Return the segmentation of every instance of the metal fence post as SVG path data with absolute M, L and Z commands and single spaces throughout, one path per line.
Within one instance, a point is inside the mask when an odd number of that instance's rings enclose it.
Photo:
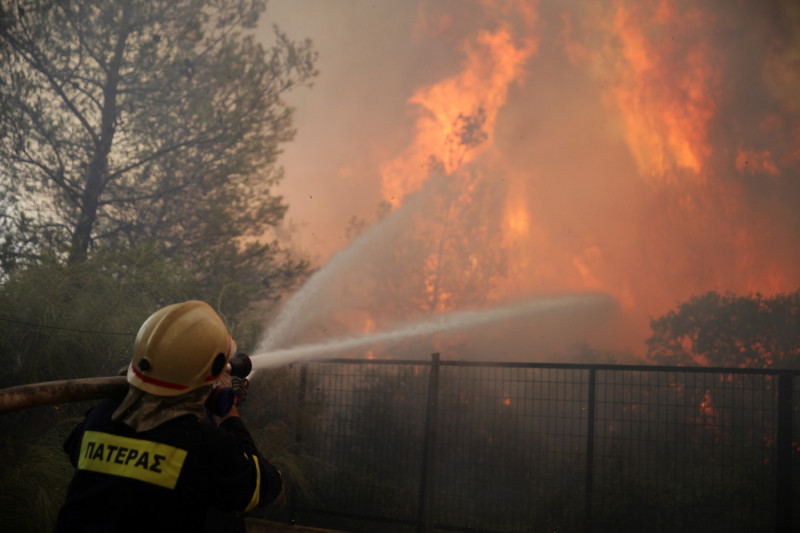
M 435 450 L 437 431 L 436 432 L 438 404 L 439 370 L 439 353 L 432 353 L 431 358 L 431 367 L 430 371 L 424 434 L 418 510 L 417 529 L 418 533 L 429 533 L 433 531 L 433 522 L 432 507 L 434 482 L 434 470 Z
M 307 378 L 308 368 L 306 364 L 300 366 L 297 400 L 297 406 L 295 414 L 295 424 L 294 432 L 295 442 L 300 446 L 305 436 L 306 425 L 305 414 L 305 404 L 307 384 Z M 288 518 L 291 525 L 296 523 L 297 496 L 293 490 L 287 490 L 287 498 Z
M 307 383 L 308 366 L 304 364 L 300 367 L 298 388 L 296 421 L 295 434 L 295 439 L 298 444 L 303 440 L 306 427 L 305 412 L 305 403 Z
M 793 375 L 788 373 L 779 374 L 777 426 L 776 467 L 776 533 L 788 533 L 793 531 L 793 475 L 792 452 L 793 394 Z
M 587 417 L 586 469 L 585 488 L 585 529 L 586 533 L 591 533 L 592 529 L 592 501 L 593 485 L 595 424 L 596 384 L 596 369 L 592 367 L 589 371 L 588 398 Z

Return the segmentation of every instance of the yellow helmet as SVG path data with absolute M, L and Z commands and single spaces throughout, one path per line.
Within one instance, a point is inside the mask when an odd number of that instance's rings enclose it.
M 162 396 L 175 396 L 213 383 L 222 372 L 236 347 L 225 326 L 215 311 L 205 302 L 194 300 L 167 306 L 155 312 L 143 323 L 136 337 L 133 356 L 127 372 L 127 379 L 130 384 L 146 392 Z

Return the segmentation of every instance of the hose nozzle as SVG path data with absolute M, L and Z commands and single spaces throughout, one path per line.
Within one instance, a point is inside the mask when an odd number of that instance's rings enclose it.
M 252 370 L 252 363 L 250 357 L 246 354 L 242 352 L 239 352 L 232 357 L 229 362 L 230 370 L 230 374 L 240 378 L 244 378 L 248 376 Z

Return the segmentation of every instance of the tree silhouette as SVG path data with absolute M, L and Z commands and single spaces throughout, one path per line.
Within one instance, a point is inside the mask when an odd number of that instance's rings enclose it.
M 145 0 L 52 2 L 48 0 L 17 0 L 0 6 L 0 198 L 0 215 L 13 238 L 4 240 L 3 268 L 15 267 L 18 254 L 53 249 L 71 265 L 85 261 L 93 248 L 104 245 L 136 246 L 154 240 L 165 255 L 187 260 L 198 274 L 229 266 L 220 257 L 269 264 L 280 260 L 275 246 L 261 239 L 283 217 L 286 207 L 269 189 L 282 177 L 275 163 L 280 144 L 293 138 L 292 113 L 280 97 L 287 91 L 313 78 L 315 55 L 309 41 L 297 45 L 275 28 L 275 43 L 268 51 L 250 35 L 266 5 L 265 0 Z M 267 269 L 266 278 L 281 269 Z
M 781 367 L 786 368 L 800 368 L 800 290 L 793 293 L 765 297 L 760 294 L 749 296 L 739 296 L 732 294 L 721 295 L 713 291 L 694 297 L 660 318 L 651 321 L 652 335 L 648 340 L 648 358 L 659 364 L 702 365 L 759 368 Z

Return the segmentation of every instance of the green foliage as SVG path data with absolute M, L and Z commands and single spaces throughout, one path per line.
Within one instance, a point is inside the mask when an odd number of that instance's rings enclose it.
M 780 367 L 785 368 L 800 368 L 800 290 L 793 293 L 765 297 L 759 294 L 751 296 L 721 295 L 713 291 L 692 298 L 662 317 L 651 321 L 652 335 L 648 340 L 648 357 L 656 363 L 685 365 L 702 364 L 721 366 L 760 368 Z
M 66 494 L 66 489 L 73 472 L 72 468 L 60 446 L 78 419 L 67 419 L 53 425 L 39 437 L 21 437 L 12 440 L 8 434 L 3 436 L 4 459 L 0 464 L 0 521 L 5 532 L 49 531 L 53 530 L 58 512 Z
M 144 319 L 161 305 L 190 298 L 195 283 L 190 274 L 172 262 L 164 259 L 152 248 L 98 251 L 91 260 L 77 265 L 65 266 L 53 261 L 15 272 L 0 288 L 0 385 L 5 386 L 49 380 L 114 374 L 129 359 L 134 337 Z
M 241 247 L 234 242 L 220 244 L 216 251 L 188 261 L 187 269 L 191 269 L 196 290 L 193 297 L 207 302 L 217 310 L 241 348 L 253 347 L 263 332 L 265 317 L 282 295 L 304 278 L 308 265 L 307 261 L 296 261 L 275 244 L 262 244 L 254 243 Z M 179 257 L 185 264 L 184 255 Z

